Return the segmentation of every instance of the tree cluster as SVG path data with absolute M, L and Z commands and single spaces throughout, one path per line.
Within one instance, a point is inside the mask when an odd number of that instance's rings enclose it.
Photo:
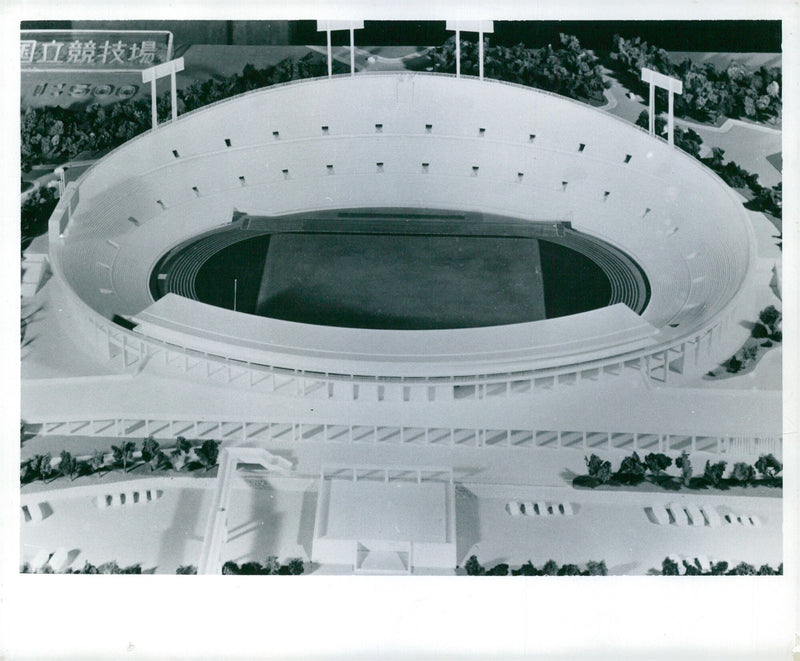
M 724 149 L 714 147 L 710 157 L 700 160 L 717 174 L 731 187 L 749 190 L 753 197 L 746 205 L 750 209 L 769 213 L 778 218 L 782 218 L 782 181 L 771 188 L 760 186 L 757 173 L 751 173 L 732 161 L 724 162 Z
M 35 237 L 42 234 L 46 231 L 48 221 L 58 202 L 57 192 L 49 187 L 41 187 L 26 197 L 21 206 L 21 250 L 24 251 Z
M 770 305 L 759 312 L 759 322 L 754 325 L 751 334 L 753 338 L 759 339 L 768 338 L 779 343 L 782 339 L 782 333 L 780 326 L 782 319 L 782 315 L 780 311 L 772 305 Z
M 68 108 L 55 107 L 27 108 L 21 115 L 21 161 L 23 171 L 29 171 L 33 165 L 62 163 L 83 155 L 102 154 L 151 128 L 150 99 L 132 99 L 105 106 L 96 103 Z M 529 49 L 520 44 L 511 48 L 499 46 L 487 46 L 485 57 L 485 70 L 487 77 L 538 87 L 578 99 L 601 99 L 604 83 L 599 62 L 592 52 L 582 48 L 575 36 L 561 35 L 558 48 Z M 250 64 L 246 65 L 241 74 L 194 83 L 177 92 L 178 112 L 184 113 L 245 92 L 294 80 L 324 76 L 328 66 L 322 58 L 310 53 L 301 59 L 288 58 L 275 65 L 259 69 Z M 455 71 L 455 40 L 451 38 L 431 55 L 431 67 L 436 71 Z M 462 41 L 462 71 L 466 74 L 478 74 L 478 48 L 476 43 Z M 160 122 L 171 118 L 171 104 L 169 92 L 157 97 L 157 112 Z M 348 67 L 334 60 L 333 73 L 345 73 Z
M 578 565 L 572 564 L 566 564 L 560 565 L 553 560 L 549 560 L 540 568 L 535 567 L 530 560 L 518 568 L 509 570 L 509 565 L 503 562 L 489 569 L 482 566 L 475 555 L 471 555 L 465 564 L 466 575 L 491 576 L 504 576 L 508 575 L 519 576 L 603 576 L 607 575 L 607 569 L 605 561 L 589 561 L 583 570 Z
M 724 561 L 712 563 L 706 572 L 701 567 L 697 558 L 693 564 L 683 558 L 681 567 L 674 559 L 667 557 L 662 561 L 661 575 L 669 576 L 686 575 L 690 576 L 755 575 L 783 575 L 783 562 L 776 569 L 765 563 L 759 568 L 745 562 L 741 562 L 735 566 L 729 569 L 729 563 Z
M 68 108 L 53 107 L 27 108 L 21 116 L 21 161 L 23 171 L 28 172 L 33 165 L 62 163 L 84 155 L 104 153 L 151 128 L 151 103 L 148 99 L 131 99 L 104 106 L 96 103 Z M 213 79 L 194 83 L 177 92 L 179 113 L 183 113 L 250 90 L 298 79 L 322 76 L 327 73 L 327 64 L 317 56 L 311 53 L 300 59 L 288 58 L 277 64 L 259 70 L 248 64 L 242 72 L 219 80 Z M 170 93 L 164 93 L 157 98 L 157 113 L 160 121 L 167 121 L 171 116 Z M 343 73 L 347 68 L 339 62 L 334 62 L 334 72 Z
M 164 450 L 151 435 L 143 441 L 141 450 L 137 451 L 135 441 L 123 441 L 118 445 L 112 446 L 109 453 L 98 449 L 90 456 L 77 458 L 64 449 L 56 459 L 49 453 L 35 455 L 20 463 L 20 481 L 22 485 L 39 480 L 46 481 L 61 477 L 68 477 L 72 480 L 79 476 L 97 474 L 99 478 L 102 473 L 117 470 L 126 472 L 139 467 L 147 467 L 152 472 L 158 470 L 190 471 L 200 469 L 210 470 L 217 464 L 220 441 L 207 440 L 196 445 L 182 437 L 178 437 L 175 446 L 170 450 Z
M 640 79 L 642 67 L 646 67 L 681 80 L 683 84 L 683 93 L 674 97 L 674 108 L 677 115 L 696 119 L 700 121 L 714 121 L 719 117 L 746 118 L 758 121 L 774 120 L 780 118 L 782 109 L 781 94 L 782 77 L 780 67 L 762 67 L 753 72 L 740 63 L 733 61 L 724 69 L 718 69 L 711 63 L 699 65 L 686 58 L 678 64 L 673 63 L 665 50 L 649 44 L 639 38 L 626 39 L 616 34 L 610 58 L 612 66 L 616 67 L 623 82 L 631 89 L 645 95 L 650 93 Z
M 774 306 L 770 305 L 759 313 L 759 321 L 755 323 L 751 332 L 751 337 L 756 340 L 765 340 L 761 346 L 770 347 L 773 343 L 782 341 L 782 332 L 780 325 L 783 316 Z M 747 367 L 758 355 L 759 347 L 757 343 L 753 344 L 748 341 L 743 348 L 738 351 L 725 363 L 727 372 L 734 374 Z
M 223 564 L 222 571 L 222 575 L 300 575 L 304 573 L 304 564 L 302 560 L 298 558 L 289 559 L 286 564 L 282 564 L 278 561 L 277 556 L 269 556 L 264 564 L 257 562 L 247 562 L 240 565 L 233 561 L 229 561 Z
M 674 462 L 681 474 L 676 476 L 665 473 L 673 464 L 673 459 L 664 453 L 649 453 L 642 460 L 636 451 L 623 458 L 617 471 L 613 472 L 610 461 L 602 459 L 594 454 L 585 458 L 588 475 L 575 477 L 574 483 L 578 486 L 588 486 L 593 488 L 601 484 L 614 486 L 629 485 L 637 485 L 647 480 L 654 484 L 670 489 L 684 487 L 694 489 L 702 489 L 710 487 L 722 489 L 732 486 L 761 486 L 782 487 L 782 478 L 778 475 L 782 470 L 782 463 L 772 454 L 761 455 L 753 465 L 743 462 L 734 463 L 726 479 L 725 474 L 727 462 L 723 461 L 715 462 L 707 461 L 702 474 L 694 477 L 692 464 L 688 453 L 684 451 Z
M 142 574 L 142 568 L 140 563 L 124 567 L 120 567 L 116 561 L 107 562 L 100 565 L 94 565 L 87 560 L 83 567 L 79 569 L 68 568 L 60 573 L 67 574 Z M 47 564 L 40 568 L 36 569 L 31 568 L 29 563 L 24 563 L 21 568 L 21 573 L 36 573 L 51 574 L 56 572 Z
M 484 73 L 485 77 L 543 89 L 576 99 L 602 99 L 605 86 L 598 58 L 590 51 L 582 48 L 576 36 L 561 34 L 558 46 L 554 49 L 552 45 L 537 49 L 530 49 L 521 44 L 511 47 L 493 46 L 484 38 Z M 456 73 L 455 35 L 431 53 L 430 66 L 434 72 Z M 479 45 L 472 41 L 460 40 L 461 72 L 466 75 L 479 75 Z

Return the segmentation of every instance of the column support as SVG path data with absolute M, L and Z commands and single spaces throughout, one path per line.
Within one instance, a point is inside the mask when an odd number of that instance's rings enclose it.
M 354 28 L 350 26 L 349 30 L 350 42 L 350 57 L 351 73 L 351 77 L 354 76 L 355 70 L 355 58 L 354 35 Z
M 460 77 L 460 61 L 461 57 L 460 46 L 460 30 L 456 29 L 455 31 L 456 49 L 456 77 Z
M 483 32 L 479 30 L 478 34 L 479 42 L 479 79 L 482 81 L 484 78 L 484 53 Z
M 170 73 L 171 95 L 171 107 L 172 121 L 176 120 L 178 115 L 177 110 L 177 93 L 176 76 L 176 72 L 173 68 Z
M 327 38 L 327 56 L 328 78 L 332 77 L 332 51 L 331 34 L 331 30 L 327 28 L 326 32 Z
M 668 90 L 668 142 L 670 145 L 674 145 L 674 95 L 671 84 Z
M 157 117 L 157 98 L 156 81 L 155 77 L 150 80 L 151 86 L 151 110 L 152 130 L 155 131 L 157 127 L 158 122 Z

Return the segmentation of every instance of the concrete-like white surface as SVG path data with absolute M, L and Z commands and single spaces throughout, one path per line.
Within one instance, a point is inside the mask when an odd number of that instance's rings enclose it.
M 582 565 L 591 560 L 605 560 L 611 574 L 644 574 L 657 567 L 668 554 L 692 558 L 702 554 L 715 561 L 780 564 L 781 558 L 781 498 L 759 498 L 719 495 L 585 491 L 566 486 L 550 487 L 466 482 L 456 489 L 456 552 L 459 565 L 474 553 L 485 566 L 507 561 L 513 568 L 531 559 L 537 566 L 549 559 Z M 185 478 L 172 483 L 167 479 L 147 480 L 164 491 L 157 501 L 98 510 L 91 492 L 109 490 L 102 487 L 81 487 L 77 496 L 66 490 L 42 498 L 51 512 L 41 522 L 23 524 L 21 558 L 24 563 L 40 553 L 66 548 L 72 566 L 80 569 L 87 560 L 97 565 L 114 559 L 122 566 L 140 562 L 144 570 L 171 574 L 181 564 L 196 564 L 200 553 L 204 522 L 211 502 L 214 480 L 196 480 L 190 485 Z M 310 559 L 317 495 L 315 482 L 289 479 L 241 484 L 233 490 L 229 508 L 228 541 L 223 550 L 223 561 L 262 561 L 273 554 L 283 561 L 293 557 Z M 723 520 L 726 514 L 759 516 L 761 528 L 724 523 L 719 528 L 654 524 L 646 514 L 645 507 L 676 502 L 714 508 Z M 576 514 L 511 518 L 504 505 L 512 499 L 548 503 L 570 502 Z M 345 535 L 354 526 L 383 526 L 391 517 L 377 520 L 374 500 L 348 502 L 349 520 L 333 526 Z M 416 513 L 423 518 L 405 522 L 418 533 L 429 535 L 439 529 L 435 511 Z M 116 490 L 133 490 L 136 483 L 115 486 Z
M 429 542 L 445 542 L 447 533 L 446 500 L 445 484 L 436 482 L 415 483 L 397 482 L 386 483 L 362 480 L 356 482 L 336 479 L 328 482 L 329 493 L 327 519 L 324 536 L 333 539 L 360 539 Z

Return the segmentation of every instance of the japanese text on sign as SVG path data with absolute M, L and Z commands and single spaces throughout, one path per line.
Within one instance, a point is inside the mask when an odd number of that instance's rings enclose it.
M 20 44 L 20 63 L 23 68 L 65 68 L 69 67 L 90 68 L 129 69 L 146 68 L 168 60 L 171 48 L 171 35 L 166 39 L 167 33 L 158 34 L 144 33 L 146 38 L 136 39 L 130 38 L 143 33 L 126 34 L 92 33 L 51 33 L 30 31 L 23 34 Z

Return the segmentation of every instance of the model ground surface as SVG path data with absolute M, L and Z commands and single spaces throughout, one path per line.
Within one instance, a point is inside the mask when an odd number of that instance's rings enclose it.
M 319 325 L 402 330 L 422 330 L 490 326 L 528 322 L 586 312 L 609 304 L 610 288 L 607 276 L 594 261 L 562 244 L 534 238 L 536 225 L 520 222 L 482 224 L 441 214 L 441 220 L 427 213 L 424 222 L 384 212 L 376 222 L 387 226 L 375 233 L 376 221 L 367 214 L 353 212 L 347 220 L 337 220 L 336 229 L 255 235 L 245 239 L 231 237 L 232 244 L 213 252 L 215 242 L 228 240 L 215 234 L 173 252 L 155 271 L 170 274 L 169 263 L 187 252 L 203 256 L 194 281 L 196 299 L 216 306 L 272 318 Z M 261 225 L 279 225 L 279 221 L 248 219 L 241 226 L 256 233 Z M 306 226 L 326 225 L 326 220 L 302 220 Z

